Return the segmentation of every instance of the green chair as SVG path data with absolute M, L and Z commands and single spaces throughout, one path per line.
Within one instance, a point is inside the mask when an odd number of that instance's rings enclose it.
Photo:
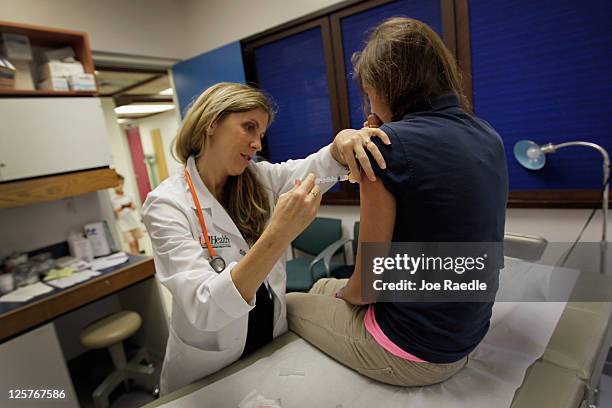
M 342 251 L 344 255 L 344 263 L 346 263 L 346 254 L 344 250 L 344 244 L 350 240 L 342 237 L 341 219 L 325 218 L 317 217 L 292 243 L 293 259 L 287 262 L 286 266 L 287 274 L 287 292 L 308 292 L 316 281 L 322 278 L 331 276 L 331 270 L 343 264 L 332 261 L 333 255 Z M 296 257 L 295 249 L 307 255 Z
M 350 278 L 353 273 L 355 266 L 356 259 L 358 246 L 360 222 L 358 221 L 354 223 L 353 234 L 352 244 L 353 256 L 353 264 L 349 265 L 345 262 L 345 264 L 336 266 L 331 269 L 331 273 L 334 277 L 339 279 Z M 329 251 L 324 258 L 324 263 L 330 264 L 331 258 L 330 252 L 335 249 L 331 246 Z

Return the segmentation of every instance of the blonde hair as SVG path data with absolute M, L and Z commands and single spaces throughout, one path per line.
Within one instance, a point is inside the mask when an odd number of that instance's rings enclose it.
M 214 85 L 205 90 L 190 106 L 180 127 L 174 142 L 173 156 L 185 165 L 190 156 L 197 158 L 203 153 L 208 135 L 207 130 L 212 124 L 222 121 L 227 114 L 250 111 L 258 108 L 264 110 L 269 116 L 269 125 L 273 121 L 275 114 L 275 109 L 270 99 L 260 90 L 251 86 L 235 83 L 229 83 L 225 82 Z M 229 177 L 224 188 L 222 203 L 248 244 L 252 245 L 261 235 L 270 216 L 270 207 L 267 196 L 263 186 L 251 169 L 247 167 L 242 174 Z
M 448 92 L 454 93 L 465 110 L 470 110 L 470 105 L 463 91 L 460 71 L 453 56 L 436 33 L 427 25 L 421 21 L 405 17 L 394 17 L 386 20 L 373 29 L 363 50 L 352 55 L 355 76 L 362 88 L 365 84 L 375 89 L 389 105 L 394 120 L 399 120 L 415 108 L 430 105 L 434 98 Z

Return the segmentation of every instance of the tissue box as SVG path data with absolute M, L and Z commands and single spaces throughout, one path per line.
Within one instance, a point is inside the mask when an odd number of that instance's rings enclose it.
M 15 76 L 15 89 L 26 90 L 35 90 L 32 76 L 31 65 L 30 61 L 24 60 L 19 60 L 17 61 L 13 61 L 13 65 L 14 65 L 16 69 Z
M 68 91 L 70 91 L 69 86 L 66 78 L 62 77 L 52 77 L 38 83 L 38 89 L 43 90 Z
M 29 38 L 25 35 L 6 33 L 0 33 L 1 50 L 4 56 L 14 62 L 19 60 L 26 61 L 32 61 L 32 52 Z
M 97 89 L 96 82 L 95 78 L 93 74 L 85 73 L 80 74 L 75 74 L 68 76 L 68 84 L 71 90 L 76 91 L 90 91 L 95 92 Z
M 83 65 L 79 62 L 69 62 L 53 61 L 49 61 L 39 66 L 38 73 L 38 79 L 42 81 L 49 78 L 56 77 L 68 77 L 74 74 L 80 74 L 84 73 Z

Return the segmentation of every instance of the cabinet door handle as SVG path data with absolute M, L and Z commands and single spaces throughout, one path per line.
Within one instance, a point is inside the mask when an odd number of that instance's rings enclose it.
M 2 168 L 6 167 L 5 163 L 0 163 L 0 168 Z

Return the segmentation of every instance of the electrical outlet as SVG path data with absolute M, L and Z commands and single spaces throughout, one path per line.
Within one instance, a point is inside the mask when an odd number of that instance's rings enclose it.
M 69 213 L 76 214 L 77 212 L 75 200 L 73 197 L 69 197 L 71 198 L 67 198 L 63 201 L 65 201 L 66 207 Z

